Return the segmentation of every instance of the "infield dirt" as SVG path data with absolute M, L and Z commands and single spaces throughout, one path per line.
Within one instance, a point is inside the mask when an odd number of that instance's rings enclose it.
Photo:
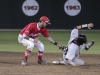
M 39 65 L 37 62 L 37 53 L 31 53 L 31 55 L 29 57 L 28 61 L 28 65 L 26 66 L 21 66 L 21 62 L 24 55 L 24 51 L 23 53 L 19 52 L 0 52 L 0 75 L 100 75 L 100 55 L 92 54 L 82 54 L 81 53 L 80 58 L 85 61 L 85 65 L 83 66 L 73 67 L 73 66 L 57 65 L 52 64 L 52 61 L 57 60 L 62 57 L 62 54 L 60 53 L 44 53 L 43 58 L 45 60 L 48 62 L 48 65 Z

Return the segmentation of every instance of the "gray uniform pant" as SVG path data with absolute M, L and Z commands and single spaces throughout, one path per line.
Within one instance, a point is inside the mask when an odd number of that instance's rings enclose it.
M 80 59 L 77 58 L 79 57 L 76 58 L 72 60 L 75 64 L 80 66 L 83 65 L 84 65 L 84 61 Z M 66 60 L 65 55 L 65 53 L 63 53 L 63 60 L 65 65 L 70 65 L 68 62 L 68 60 Z

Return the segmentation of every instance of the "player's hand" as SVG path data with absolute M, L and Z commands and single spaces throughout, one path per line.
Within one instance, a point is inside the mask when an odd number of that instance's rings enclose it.
M 60 48 L 63 46 L 59 44 L 57 46 Z
M 63 46 L 59 44 L 58 45 L 57 44 L 58 48 L 62 50 Z
M 89 23 L 87 27 L 89 28 L 87 29 L 91 29 L 94 25 L 93 23 Z
M 65 46 L 61 45 L 60 44 L 59 49 L 64 49 L 64 47 Z
M 34 41 L 36 43 L 39 41 L 38 38 L 35 38 Z
M 95 41 L 93 40 L 89 42 L 85 47 L 86 51 L 87 50 L 92 46 L 94 45 Z
M 63 51 L 67 50 L 67 47 L 63 45 L 60 45 L 59 49 L 61 49 Z

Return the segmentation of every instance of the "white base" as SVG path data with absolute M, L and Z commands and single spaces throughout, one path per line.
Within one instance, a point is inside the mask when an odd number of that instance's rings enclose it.
M 64 64 L 64 61 L 54 61 L 51 63 L 56 64 Z

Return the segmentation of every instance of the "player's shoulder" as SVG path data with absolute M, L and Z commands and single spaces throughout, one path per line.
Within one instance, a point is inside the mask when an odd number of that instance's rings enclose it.
M 80 48 L 79 47 L 79 46 L 73 43 L 71 43 L 68 47 L 73 50 L 74 49 Z
M 78 29 L 75 28 L 71 31 L 74 32 L 78 32 Z
M 48 33 L 48 32 L 46 28 L 42 28 L 40 29 L 41 33 Z
M 41 31 L 46 31 L 48 30 L 44 27 L 45 28 L 41 28 Z
M 34 23 L 29 23 L 28 26 L 33 27 L 31 28 L 36 27 L 37 27 L 37 22 L 32 22 Z

